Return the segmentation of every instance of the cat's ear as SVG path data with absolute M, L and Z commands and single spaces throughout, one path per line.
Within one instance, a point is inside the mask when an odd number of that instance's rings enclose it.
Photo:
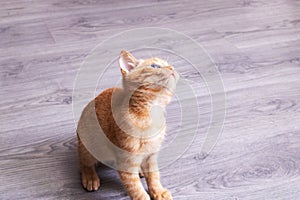
M 131 54 L 128 51 L 122 50 L 120 54 L 119 60 L 119 64 L 122 74 L 125 75 L 133 69 L 138 64 L 138 60 Z

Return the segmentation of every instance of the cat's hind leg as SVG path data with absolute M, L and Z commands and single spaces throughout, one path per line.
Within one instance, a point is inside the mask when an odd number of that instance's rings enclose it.
M 100 185 L 100 180 L 97 174 L 95 167 L 97 161 L 88 151 L 82 143 L 78 136 L 78 151 L 79 165 L 81 174 L 81 178 L 82 184 L 85 189 L 89 191 L 94 191 L 99 189 Z

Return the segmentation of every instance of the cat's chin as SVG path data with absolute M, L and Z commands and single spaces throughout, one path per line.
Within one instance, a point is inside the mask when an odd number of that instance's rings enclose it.
M 178 73 L 176 71 L 172 71 L 174 72 L 170 74 L 169 79 L 172 79 L 170 80 L 175 79 L 176 84 L 177 83 L 180 77 Z
M 175 92 L 176 86 L 179 79 L 179 76 L 174 73 L 169 77 L 169 78 L 167 86 L 168 90 L 172 92 L 172 93 Z

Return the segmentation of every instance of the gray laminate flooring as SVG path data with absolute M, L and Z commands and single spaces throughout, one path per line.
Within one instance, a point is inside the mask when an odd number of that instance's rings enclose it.
M 0 7 L 0 199 L 107 199 L 112 200 L 129 199 L 121 184 L 117 172 L 100 164 L 98 171 L 101 178 L 101 186 L 100 191 L 89 193 L 81 188 L 76 152 L 76 133 L 72 109 L 72 93 L 76 75 L 82 63 L 95 46 L 113 35 L 129 29 L 148 27 L 161 27 L 175 30 L 185 34 L 203 46 L 215 64 L 222 78 L 226 97 L 226 116 L 222 132 L 215 146 L 208 156 L 201 154 L 200 150 L 206 136 L 211 116 L 210 94 L 201 76 L 187 63 L 176 57 L 170 59 L 183 78 L 193 86 L 197 98 L 200 118 L 197 134 L 187 150 L 171 165 L 161 170 L 162 183 L 172 192 L 174 199 L 186 200 L 296 200 L 300 198 L 300 0 L 223 0 L 201 1 L 146 1 L 48 0 L 35 1 L 19 0 L 1 1 Z M 175 99 L 168 108 L 168 130 L 165 146 L 176 137 L 178 127 L 178 106 Z M 97 86 L 96 92 L 114 85 L 121 77 L 116 64 L 112 64 Z M 149 52 L 159 56 L 159 51 Z M 185 101 L 190 100 L 187 94 Z

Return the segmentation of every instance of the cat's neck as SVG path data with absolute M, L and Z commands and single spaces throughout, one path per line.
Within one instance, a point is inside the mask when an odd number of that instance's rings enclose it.
M 119 126 L 125 125 L 125 126 L 129 125 L 144 130 L 146 130 L 154 126 L 160 126 L 165 122 L 164 117 L 164 110 L 165 106 L 159 106 L 157 100 L 161 98 L 161 95 L 158 93 L 154 93 L 151 91 L 146 91 L 142 89 L 135 90 L 134 92 L 127 91 L 124 89 L 118 91 L 113 95 L 112 100 L 112 111 L 118 119 Z
M 144 90 L 135 90 L 130 97 L 129 102 L 129 113 L 139 118 L 147 118 L 151 117 L 151 109 L 156 98 L 156 96 L 150 92 L 148 92 Z

